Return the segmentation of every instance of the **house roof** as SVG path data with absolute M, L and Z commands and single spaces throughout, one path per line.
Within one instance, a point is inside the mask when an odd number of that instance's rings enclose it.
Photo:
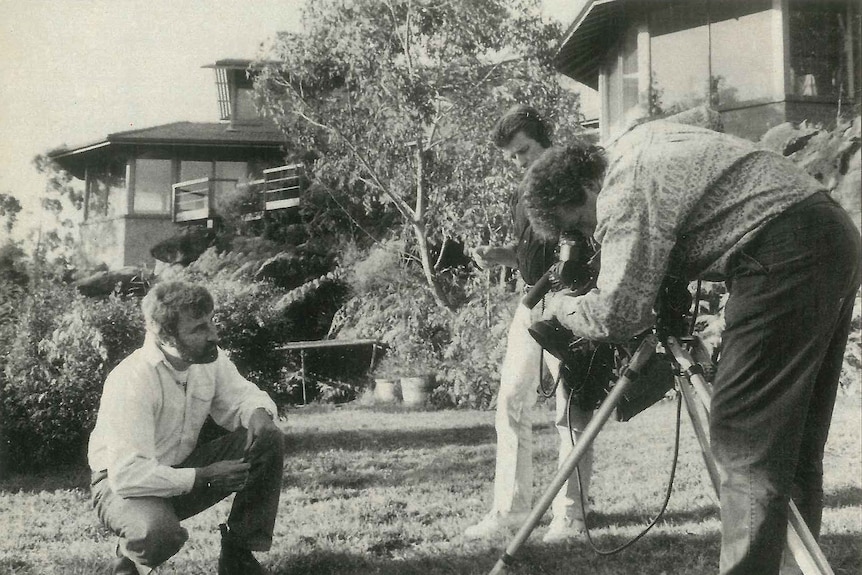
M 48 152 L 48 156 L 57 161 L 76 176 L 81 178 L 83 158 L 103 152 L 105 148 L 127 145 L 178 146 L 195 146 L 219 148 L 229 148 L 234 147 L 279 149 L 284 143 L 284 136 L 272 126 L 231 126 L 227 123 L 182 121 L 146 128 L 112 133 L 102 140 L 74 147 L 61 147 Z
M 624 27 L 626 20 L 626 7 L 633 2 L 625 0 L 582 0 L 583 5 L 575 20 L 566 32 L 554 58 L 555 68 L 561 73 L 594 89 L 598 89 L 599 67 L 604 56 L 618 38 Z

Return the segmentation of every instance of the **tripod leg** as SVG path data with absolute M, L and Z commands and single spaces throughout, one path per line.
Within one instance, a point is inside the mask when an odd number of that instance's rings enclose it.
M 489 575 L 501 575 L 506 573 L 507 566 L 513 562 L 514 556 L 536 527 L 551 504 L 557 493 L 572 474 L 604 425 L 622 398 L 625 391 L 635 380 L 639 372 L 655 351 L 657 340 L 651 335 L 644 339 L 633 356 L 628 368 L 599 407 L 565 461 L 563 461 L 546 490 L 525 521 L 508 545 Z
M 711 389 L 703 377 L 695 372 L 693 359 L 674 337 L 670 337 L 666 343 L 666 347 L 671 353 L 697 391 L 702 403 L 703 410 L 689 408 L 689 412 L 704 454 L 709 472 L 718 494 L 717 467 L 709 449 L 708 428 L 708 418 Z M 787 546 L 804 575 L 835 575 L 821 549 L 805 523 L 795 503 L 790 499 L 787 533 Z M 689 398 L 685 395 L 687 406 L 691 395 L 689 390 Z M 714 478 L 711 467 L 715 468 L 716 478 Z

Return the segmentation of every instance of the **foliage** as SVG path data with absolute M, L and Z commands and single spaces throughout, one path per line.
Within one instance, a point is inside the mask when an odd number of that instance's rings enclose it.
M 13 195 L 5 193 L 0 193 L 0 217 L 5 218 L 4 226 L 7 232 L 11 232 L 22 209 L 20 201 Z
M 515 298 L 505 286 L 491 286 L 487 277 L 479 282 L 458 278 L 463 284 L 463 294 L 456 312 L 449 313 L 437 307 L 424 287 L 415 263 L 401 255 L 401 244 L 393 241 L 371 249 L 351 263 L 348 279 L 352 296 L 336 315 L 331 329 L 342 337 L 366 337 L 379 339 L 387 344 L 389 348 L 373 373 L 378 377 L 396 377 L 435 373 L 437 385 L 432 395 L 433 403 L 438 406 L 487 407 L 491 402 L 499 377 L 499 367 L 505 348 L 506 335 Z
M 80 459 L 94 421 L 103 381 L 109 370 L 142 342 L 142 327 L 135 301 L 114 297 L 98 301 L 87 300 L 68 287 L 42 282 L 30 291 L 22 303 L 24 307 L 16 319 L 14 336 L 9 339 L 9 351 L 0 376 L 0 406 L 10 462 L 13 468 L 34 469 L 46 464 Z
M 256 82 L 260 103 L 288 135 L 295 156 L 314 150 L 313 179 L 330 189 L 348 187 L 369 211 L 380 202 L 401 219 L 403 239 L 411 238 L 407 250 L 421 261 L 422 277 L 437 306 L 452 309 L 456 307 L 431 256 L 432 247 L 455 238 L 471 243 L 505 239 L 509 218 L 507 197 L 513 189 L 495 153 L 488 153 L 487 132 L 496 117 L 513 102 L 526 100 L 562 123 L 577 123 L 577 97 L 560 86 L 549 60 L 561 32 L 558 26 L 541 22 L 538 2 L 491 0 L 471 2 L 395 2 L 326 0 L 305 5 L 302 32 L 281 34 L 269 59 L 278 65 L 261 64 L 263 70 Z
M 46 155 L 37 155 L 33 160 L 33 165 L 46 179 L 45 193 L 41 199 L 41 212 L 39 216 L 37 229 L 31 231 L 35 236 L 34 257 L 42 260 L 48 265 L 62 267 L 69 273 L 82 261 L 77 233 L 77 228 L 80 218 L 75 212 L 82 212 L 84 196 L 80 186 L 76 185 L 72 176 Z
M 460 308 L 451 325 L 451 341 L 445 351 L 445 367 L 438 376 L 438 381 L 444 382 L 437 395 L 445 391 L 453 405 L 475 408 L 487 408 L 491 403 L 499 384 L 500 370 L 505 353 L 508 329 L 518 297 L 509 291 L 505 286 L 493 285 L 489 281 L 484 292 L 476 290 L 477 295 Z
M 450 314 L 436 306 L 413 263 L 403 256 L 403 243 L 391 241 L 375 247 L 351 265 L 347 281 L 351 289 L 351 296 L 333 319 L 331 332 L 347 338 L 371 338 L 380 340 L 388 346 L 386 365 L 391 365 L 390 373 L 396 370 L 400 376 L 417 367 L 424 371 L 434 369 L 442 358 L 442 350 L 449 342 L 448 323 Z

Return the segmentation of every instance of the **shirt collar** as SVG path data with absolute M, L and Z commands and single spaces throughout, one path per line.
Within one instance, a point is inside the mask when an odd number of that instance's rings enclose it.
M 168 363 L 164 354 L 164 353 L 158 345 L 155 335 L 148 331 L 147 330 L 145 337 L 144 343 L 142 347 L 142 352 L 144 360 L 150 365 L 155 366 L 162 362 Z

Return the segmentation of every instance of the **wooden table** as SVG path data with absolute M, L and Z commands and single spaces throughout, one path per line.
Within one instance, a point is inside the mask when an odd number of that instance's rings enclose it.
M 307 350 L 324 349 L 329 349 L 341 347 L 372 346 L 372 350 L 369 371 L 374 368 L 377 357 L 378 350 L 387 348 L 387 344 L 375 339 L 331 339 L 327 340 L 313 340 L 289 342 L 276 348 L 277 351 L 300 351 L 303 405 L 307 403 L 305 358 Z

